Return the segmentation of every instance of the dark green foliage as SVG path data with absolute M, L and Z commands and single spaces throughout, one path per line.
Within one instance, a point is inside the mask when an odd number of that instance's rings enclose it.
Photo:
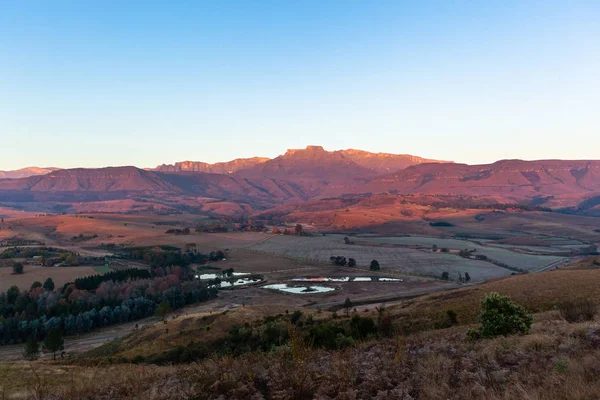
M 356 265 L 356 260 L 353 258 L 349 258 L 348 263 L 348 267 L 356 267 L 357 263 Z
M 451 223 L 446 221 L 437 221 L 435 222 L 430 222 L 430 224 L 429 225 L 433 227 L 452 227 L 455 225 Z
M 380 265 L 378 261 L 376 260 L 372 260 L 370 264 L 370 270 L 373 271 L 379 271 L 380 269 Z
M 357 314 L 354 314 L 350 322 L 351 336 L 356 339 L 364 339 L 371 335 L 375 335 L 377 332 L 377 328 L 374 322 L 371 318 L 366 317 L 362 317 Z
M 338 344 L 336 340 L 339 334 L 345 336 L 345 330 L 341 325 L 335 324 L 332 322 L 325 322 L 312 327 L 309 330 L 308 336 L 315 347 L 322 347 L 328 349 L 334 350 L 338 348 Z
M 217 232 L 228 232 L 229 230 L 228 226 L 224 224 L 216 223 L 210 223 L 208 224 L 201 224 L 196 227 L 196 232 L 216 233 Z
M 155 311 L 155 315 L 163 320 L 171 311 L 172 313 L 172 309 L 168 301 L 163 301 L 157 306 Z
M 39 359 L 40 350 L 40 346 L 36 338 L 36 334 L 32 334 L 27 341 L 25 345 L 23 355 L 25 359 L 31 361 Z
M 177 247 L 162 245 L 164 246 L 140 247 L 124 248 L 120 249 L 117 255 L 120 258 L 139 260 L 148 264 L 153 268 L 163 268 L 175 265 L 177 266 L 186 267 L 193 263 L 203 263 L 207 261 L 208 257 L 200 253 L 191 251 L 183 252 Z
M 105 282 L 93 293 L 75 288 L 72 284 L 66 285 L 59 291 L 41 290 L 39 282 L 30 292 L 26 291 L 22 292 L 16 287 L 10 289 L 5 293 L 0 293 L 0 345 L 13 345 L 23 343 L 33 334 L 40 340 L 44 340 L 51 329 L 58 328 L 67 336 L 87 333 L 94 329 L 135 320 L 152 316 L 158 303 L 165 302 L 173 309 L 178 309 L 186 305 L 204 301 L 216 296 L 217 290 L 199 281 L 188 281 L 178 282 L 176 274 L 168 278 L 162 277 L 153 278 L 161 282 L 148 281 L 114 282 Z M 51 280 L 45 287 L 52 287 Z
M 471 279 L 471 278 L 468 272 L 465 272 L 465 282 L 469 282 Z
M 19 288 L 16 286 L 12 286 L 7 290 L 6 295 L 6 299 L 8 304 L 15 304 L 16 301 L 20 293 Z
M 468 334 L 471 338 L 481 337 L 486 338 L 518 334 L 526 334 L 530 332 L 533 316 L 526 311 L 524 307 L 511 301 L 510 297 L 494 293 L 489 293 L 481 303 L 482 312 L 479 316 L 480 327 L 477 331 L 473 331 Z
M 347 264 L 347 260 L 345 257 L 341 256 L 331 256 L 330 259 L 330 263 L 334 265 L 341 266 L 346 266 Z
M 224 259 L 225 258 L 225 254 L 223 251 L 219 250 L 220 251 L 214 251 L 209 254 L 209 261 L 219 261 Z
M 303 314 L 301 311 L 297 310 L 293 312 L 290 317 L 290 322 L 293 324 L 297 324 L 300 320 Z
M 465 258 L 469 258 L 471 256 L 471 252 L 467 249 L 462 249 L 464 250 L 460 250 L 459 255 L 460 256 Z
M 42 287 L 42 283 L 38 281 L 35 281 L 31 286 L 30 290 L 31 289 L 41 288 Z
M 43 288 L 47 290 L 48 291 L 52 291 L 55 289 L 55 285 L 52 279 L 50 278 L 48 278 L 45 282 L 43 286 Z
M 13 273 L 16 274 L 23 274 L 24 272 L 24 267 L 22 263 L 15 263 L 12 265 Z
M 567 322 L 572 323 L 590 321 L 594 319 L 597 313 L 597 308 L 596 304 L 591 301 L 586 299 L 581 300 L 568 302 L 561 304 L 559 308 L 561 315 Z
M 60 351 L 64 349 L 64 341 L 62 333 L 59 328 L 51 328 L 48 333 L 44 342 L 44 347 L 45 351 L 53 354 L 53 359 L 56 359 L 56 352 Z
M 95 275 L 76 279 L 74 283 L 77 289 L 84 290 L 94 290 L 98 288 L 102 282 L 111 281 L 118 282 L 130 279 L 147 279 L 151 278 L 150 271 L 141 269 L 131 268 L 130 269 L 110 272 L 103 275 Z
M 446 281 L 449 280 L 449 273 L 447 272 L 443 272 L 441 275 L 441 279 Z

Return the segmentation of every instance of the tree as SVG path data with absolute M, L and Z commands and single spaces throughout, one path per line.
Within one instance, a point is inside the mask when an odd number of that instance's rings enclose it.
M 23 355 L 25 359 L 31 361 L 39 359 L 40 347 L 35 334 L 32 334 L 27 341 L 25 345 Z
M 438 247 L 435 243 L 432 247 L 432 251 L 435 252 L 439 251 L 438 250 Z
M 58 328 L 51 328 L 44 342 L 44 350 L 53 354 L 53 359 L 56 360 L 56 352 L 60 351 L 64 349 L 64 340 L 62 335 L 62 331 Z
M 350 244 L 350 241 L 348 237 L 347 236 L 343 238 L 345 239 L 343 239 L 345 244 Z
M 78 264 L 77 259 L 77 257 L 73 254 L 69 254 L 65 259 L 66 264 L 70 266 L 75 266 Z
M 533 316 L 526 311 L 524 307 L 514 302 L 507 296 L 501 295 L 497 293 L 489 293 L 481 303 L 481 312 L 479 316 L 480 327 L 477 331 L 471 330 L 467 333 L 473 339 L 479 337 L 487 338 L 499 336 L 513 335 L 521 333 L 526 334 L 530 332 Z
M 350 297 L 347 297 L 344 303 L 344 308 L 346 312 L 347 317 L 348 315 L 350 310 L 353 306 L 353 304 L 349 298 Z
M 303 232 L 303 226 L 300 224 L 296 224 L 295 229 L 295 234 L 297 235 L 301 235 Z
M 449 280 L 449 273 L 447 272 L 443 272 L 441 275 L 441 279 L 446 281 Z
M 169 302 L 165 301 L 162 301 L 157 307 L 155 311 L 155 315 L 158 317 L 162 318 L 166 322 L 165 318 L 167 314 L 169 314 L 172 310 L 171 306 L 170 306 Z
M 356 267 L 356 260 L 352 258 L 349 258 L 348 263 L 348 267 Z
M 38 281 L 35 281 L 31 286 L 30 290 L 31 289 L 32 290 L 37 288 L 41 288 L 42 287 L 42 283 Z
M 465 272 L 465 282 L 469 282 L 471 280 L 470 276 L 468 272 Z
M 48 278 L 45 282 L 43 286 L 43 288 L 47 290 L 48 291 L 53 291 L 55 287 L 55 285 L 52 279 L 50 278 Z
M 20 293 L 19 288 L 16 286 L 12 286 L 7 290 L 6 295 L 6 299 L 9 305 L 10 304 L 14 304 L 16 301 Z
M 24 267 L 22 263 L 17 262 L 12 265 L 13 273 L 16 274 L 23 274 L 24 272 Z
M 373 271 L 378 271 L 380 270 L 380 266 L 378 261 L 376 260 L 372 260 L 370 264 L 370 270 Z

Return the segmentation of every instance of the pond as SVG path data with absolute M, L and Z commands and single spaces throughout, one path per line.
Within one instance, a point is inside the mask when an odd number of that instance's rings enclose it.
M 263 279 L 259 278 L 240 278 L 240 279 L 228 281 L 222 281 L 218 284 L 216 285 L 212 285 L 212 287 L 223 288 L 228 288 L 246 285 L 251 284 L 258 283 L 263 281 Z
M 218 278 L 223 279 L 223 278 L 222 274 L 210 273 L 207 274 L 199 274 L 195 275 L 196 280 L 197 279 L 204 280 L 209 280 Z M 250 275 L 250 273 L 235 272 L 234 271 L 233 276 L 243 276 Z
M 307 277 L 295 278 L 291 281 L 302 282 L 403 282 L 403 279 L 398 278 L 380 277 L 373 277 Z
M 268 285 L 262 287 L 266 289 L 277 290 L 282 292 L 298 294 L 319 293 L 324 293 L 336 290 L 337 289 L 331 287 L 314 285 L 308 286 L 293 286 L 286 284 L 272 284 Z

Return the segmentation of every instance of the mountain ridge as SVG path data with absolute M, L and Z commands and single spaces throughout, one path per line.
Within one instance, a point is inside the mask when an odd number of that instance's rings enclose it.
M 60 168 L 48 167 L 40 167 L 32 166 L 14 170 L 0 171 L 0 179 L 13 179 L 26 178 L 31 176 L 44 175 L 55 171 L 60 170 Z

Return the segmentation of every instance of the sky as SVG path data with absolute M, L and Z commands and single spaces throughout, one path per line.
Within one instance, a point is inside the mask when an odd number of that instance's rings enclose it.
M 30 166 L 87 167 L 126 165 L 146 167 L 186 160 L 213 162 L 256 156 L 275 157 L 289 149 L 319 144 L 329 150 L 356 148 L 376 152 L 398 153 L 475 164 L 510 158 L 531 159 L 600 159 L 600 3 L 596 1 L 376 1 L 332 0 L 274 1 L 96 1 L 0 1 L 0 171 Z

